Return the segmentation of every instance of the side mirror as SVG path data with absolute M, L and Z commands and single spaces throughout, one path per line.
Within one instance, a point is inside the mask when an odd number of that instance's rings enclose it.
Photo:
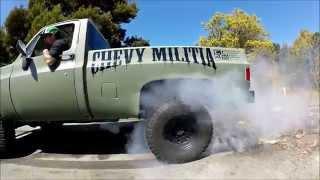
M 22 62 L 22 69 L 25 71 L 27 71 L 31 63 L 31 59 L 26 57 L 23 57 Z
M 20 53 L 24 56 L 28 55 L 27 54 L 27 52 L 25 44 L 20 40 L 18 40 L 16 47 L 19 53 Z
M 31 62 L 31 58 L 29 57 L 28 56 L 26 47 L 24 43 L 20 40 L 18 40 L 16 47 L 19 53 L 21 53 L 23 57 L 22 58 L 22 69 L 25 71 L 27 71 L 29 67 Z

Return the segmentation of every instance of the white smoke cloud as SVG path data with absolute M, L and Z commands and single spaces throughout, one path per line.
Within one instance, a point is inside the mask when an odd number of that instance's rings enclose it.
M 289 84 L 290 74 L 281 74 L 270 59 L 260 58 L 251 66 L 252 74 L 252 89 L 256 91 L 254 103 L 245 103 L 247 96 L 247 90 L 244 90 L 237 86 L 237 81 L 239 77 L 243 78 L 244 72 L 234 71 L 226 72 L 220 76 L 212 77 L 207 81 L 182 80 L 178 83 L 169 81 L 163 84 L 161 88 L 154 88 L 147 94 L 143 100 L 149 106 L 157 105 L 158 99 L 168 98 L 168 95 L 176 94 L 184 103 L 196 108 L 200 105 L 206 106 L 210 113 L 214 124 L 214 140 L 211 147 L 212 153 L 230 149 L 241 152 L 256 145 L 258 138 L 278 136 L 287 131 L 299 128 L 304 128 L 311 124 L 308 118 L 310 99 L 310 83 L 305 82 L 307 78 L 295 85 L 300 88 L 290 93 L 288 85 Z M 144 131 L 143 127 L 139 126 L 135 130 L 127 146 L 129 154 L 133 152 L 137 153 L 143 149 L 136 147 L 145 147 L 145 141 L 140 138 L 144 136 Z M 203 78 L 203 76 L 194 74 L 190 76 L 196 79 Z M 294 69 L 287 69 L 286 72 L 294 71 Z M 275 78 L 277 74 L 282 78 Z
M 131 134 L 129 138 L 128 137 L 128 142 L 126 145 L 127 153 L 131 154 L 144 153 L 149 152 L 148 146 L 147 146 L 145 138 L 144 127 L 144 123 L 142 122 L 138 123 L 137 122 L 134 126 L 134 129 Z

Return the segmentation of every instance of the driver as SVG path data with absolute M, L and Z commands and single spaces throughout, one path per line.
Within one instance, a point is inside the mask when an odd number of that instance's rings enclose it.
M 68 49 L 68 44 L 66 39 L 62 38 L 60 30 L 56 27 L 55 26 L 51 26 L 46 29 L 44 33 L 44 45 L 45 49 L 43 51 L 44 60 L 47 65 L 49 65 L 50 68 L 54 68 L 55 69 L 60 63 L 62 52 Z

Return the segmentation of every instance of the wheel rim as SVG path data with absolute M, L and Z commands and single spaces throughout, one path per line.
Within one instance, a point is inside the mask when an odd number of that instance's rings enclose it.
M 194 136 L 198 133 L 198 129 L 196 121 L 196 117 L 192 114 L 188 115 L 184 115 L 176 116 L 167 121 L 167 122 L 164 127 L 163 135 L 164 139 L 174 144 L 176 144 L 180 146 L 184 149 L 191 149 L 192 147 L 192 140 Z

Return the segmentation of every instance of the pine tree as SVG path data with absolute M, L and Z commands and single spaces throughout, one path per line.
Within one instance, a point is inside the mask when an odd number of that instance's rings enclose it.
M 17 55 L 17 52 L 8 51 L 14 47 L 18 39 L 24 40 L 26 42 L 28 41 L 43 27 L 50 24 L 69 19 L 82 18 L 88 18 L 92 19 L 102 33 L 109 42 L 111 47 L 132 46 L 142 45 L 145 46 L 150 44 L 141 38 L 133 38 L 129 41 L 125 41 L 126 30 L 121 27 L 121 24 L 129 22 L 137 16 L 138 9 L 135 3 L 130 3 L 126 0 L 30 0 L 27 8 L 18 7 L 12 10 L 6 20 L 5 25 L 5 30 L 2 30 L 0 34 L 0 63 L 6 63 L 11 62 L 7 59 L 13 60 Z

